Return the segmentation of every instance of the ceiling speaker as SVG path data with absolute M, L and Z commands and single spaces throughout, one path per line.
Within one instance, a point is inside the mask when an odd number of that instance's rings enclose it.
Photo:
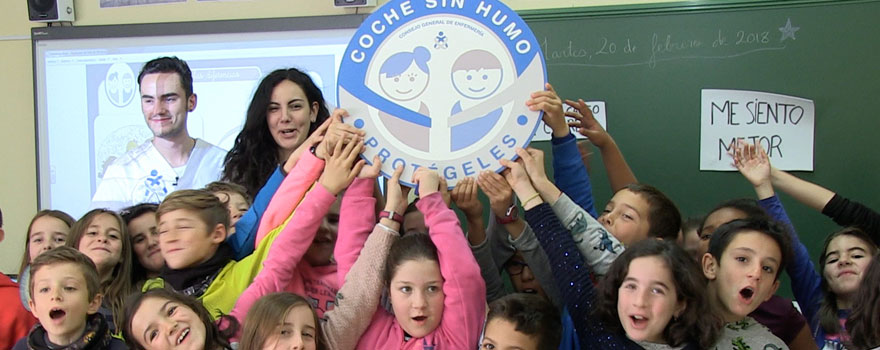
M 30 21 L 41 22 L 74 22 L 74 9 L 73 0 L 26 0 L 27 2 L 29 17 Z

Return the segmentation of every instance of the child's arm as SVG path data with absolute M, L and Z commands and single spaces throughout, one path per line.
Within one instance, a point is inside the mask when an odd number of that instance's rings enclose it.
M 252 253 L 255 247 L 255 241 L 258 225 L 263 214 L 266 210 L 272 197 L 279 187 L 284 178 L 280 165 L 270 176 L 255 197 L 253 203 L 248 210 L 244 213 L 235 226 L 235 233 L 227 238 L 226 242 L 232 247 L 235 254 L 235 260 L 240 260 Z
M 336 109 L 330 117 L 317 129 L 293 152 L 282 168 L 287 175 L 273 197 L 279 199 L 270 202 L 259 224 L 255 242 L 257 246 L 267 232 L 280 225 L 289 218 L 308 189 L 315 181 L 320 174 L 320 169 L 300 167 L 299 163 L 306 162 L 311 166 L 317 163 L 323 163 L 326 154 L 335 147 L 339 140 L 355 140 L 362 139 L 364 132 L 342 122 L 342 118 L 349 115 L 344 109 Z M 314 146 L 315 153 L 310 152 Z
M 326 323 L 321 327 L 329 349 L 354 349 L 359 339 L 369 326 L 378 307 L 382 292 L 385 288 L 383 278 L 386 259 L 391 246 L 399 237 L 400 223 L 387 218 L 382 218 L 369 235 L 350 271 L 351 278 L 342 283 L 337 295 L 335 308 L 325 313 Z M 399 212 L 406 209 L 408 187 L 402 189 L 398 181 L 404 167 L 397 168 L 388 183 L 385 210 Z M 340 239 L 345 235 L 340 227 Z
M 622 348 L 638 348 L 624 337 L 606 332 L 602 322 L 592 319 L 591 315 L 597 294 L 590 277 L 591 269 L 584 263 L 584 259 L 571 236 L 561 224 L 551 208 L 541 198 L 531 199 L 537 191 L 531 184 L 529 177 L 522 164 L 523 160 L 512 162 L 504 160 L 502 164 L 510 168 L 505 177 L 524 206 L 526 220 L 534 230 L 552 266 L 552 272 L 558 288 L 576 329 L 581 347 L 586 348 L 606 348 L 610 346 L 618 346 Z
M 486 230 L 483 225 L 483 206 L 478 197 L 476 180 L 471 177 L 465 177 L 459 181 L 450 193 L 451 201 L 464 213 L 466 220 L 467 230 L 465 234 L 471 245 L 476 245 L 485 241 L 486 235 Z
M 526 102 L 532 111 L 544 110 L 543 121 L 551 127 L 552 133 L 554 181 L 562 191 L 569 195 L 579 205 L 594 217 L 598 217 L 592 196 L 590 179 L 586 167 L 581 158 L 576 142 L 576 138 L 571 134 L 570 129 L 565 119 L 562 102 L 549 82 L 545 87 L 546 90 L 532 93 L 530 100 Z
M 381 167 L 381 162 L 376 155 L 371 166 L 365 166 L 357 177 L 344 193 L 340 210 L 340 217 L 337 240 L 334 249 L 334 258 L 337 264 L 337 274 L 340 286 L 342 285 L 348 272 L 358 258 L 372 228 L 377 223 L 375 210 L 376 200 L 373 194 L 373 185 L 376 181 Z
M 831 218 L 837 224 L 843 226 L 854 226 L 858 227 L 870 235 L 876 243 L 880 242 L 880 214 L 858 202 L 852 201 L 821 186 L 804 180 L 779 169 L 771 168 L 771 178 L 773 186 L 790 195 L 799 201 Z
M 490 215 L 488 228 L 482 229 L 482 205 L 477 197 L 477 184 L 471 177 L 466 177 L 457 183 L 456 187 L 451 192 L 451 198 L 455 205 L 465 213 L 467 224 L 469 228 L 466 234 L 472 253 L 480 268 L 483 279 L 486 285 L 486 301 L 490 302 L 507 294 L 501 277 L 499 268 L 496 264 L 492 247 L 488 237 L 504 234 L 498 224 L 494 221 L 496 216 Z M 490 208 L 493 199 L 490 195 Z
M 349 279 L 343 283 L 338 291 L 334 309 L 328 311 L 324 314 L 326 322 L 322 324 L 322 331 L 329 349 L 354 349 L 361 336 L 369 326 L 373 315 L 376 311 L 379 304 L 384 286 L 383 277 L 386 257 L 391 246 L 399 237 L 399 233 L 388 229 L 385 225 L 377 224 L 367 239 L 359 256 L 349 272 L 357 278 Z
M 350 142 L 343 150 L 341 142 L 337 144 L 335 153 L 328 159 L 327 168 L 320 178 L 320 184 L 310 191 L 301 205 L 293 215 L 293 219 L 282 230 L 278 238 L 272 242 L 268 255 L 262 262 L 263 268 L 239 298 L 230 314 L 241 322 L 251 305 L 262 296 L 269 293 L 281 291 L 288 285 L 301 259 L 311 244 L 324 217 L 340 191 L 350 184 L 363 165 L 363 161 L 357 162 L 352 166 L 362 145 L 362 142 Z
M 548 203 L 561 223 L 570 231 L 573 238 L 587 262 L 596 274 L 600 276 L 604 275 L 612 263 L 623 250 L 623 246 L 617 238 L 607 232 L 599 222 L 577 205 L 566 195 L 560 192 L 547 177 L 543 167 L 543 151 L 530 148 L 526 150 L 517 149 L 517 153 L 523 160 L 523 164 L 534 187 L 540 195 L 542 200 Z
M 309 152 L 305 152 L 301 157 L 294 168 L 285 177 L 280 186 L 275 193 L 259 223 L 255 240 L 255 246 L 258 246 L 265 236 L 273 229 L 283 224 L 286 220 L 290 218 L 293 211 L 298 205 L 305 194 L 320 175 L 325 162 Z
M 475 244 L 469 235 L 468 239 L 470 242 L 471 251 L 480 268 L 482 276 L 486 286 L 486 301 L 489 303 L 508 294 L 505 288 L 501 275 L 500 268 L 496 265 L 495 261 L 492 243 L 488 238 L 497 235 L 507 235 L 500 227 L 500 225 L 490 220 L 494 220 L 495 216 L 491 214 L 489 224 L 487 230 L 487 236 L 481 241 Z
M 444 308 L 441 324 L 435 332 L 440 332 L 449 342 L 449 349 L 470 349 L 478 342 L 485 315 L 486 302 L 485 301 L 486 291 L 479 267 L 468 248 L 468 244 L 462 232 L 456 215 L 444 202 L 438 190 L 440 183 L 438 174 L 420 167 L 414 175 L 414 181 L 419 187 L 421 198 L 417 204 L 418 209 L 423 213 L 432 241 L 436 245 L 441 274 L 443 278 Z
M 230 314 L 241 322 L 252 304 L 261 297 L 266 294 L 283 291 L 290 282 L 303 256 L 310 246 L 325 215 L 335 200 L 335 196 L 322 186 L 317 186 L 305 196 L 300 208 L 293 214 L 293 218 L 280 232 L 270 246 L 268 254 L 262 263 L 263 267 L 247 288 L 238 299 Z
M 518 214 L 519 207 L 510 205 L 514 202 L 513 191 L 501 174 L 485 170 L 478 178 L 480 187 L 489 199 L 492 214 L 489 225 L 490 236 L 489 243 L 493 254 L 498 254 L 497 251 L 510 247 L 521 254 L 523 258 L 553 304 L 557 306 L 561 305 L 561 300 L 553 278 L 550 265 L 544 250 L 540 246 L 532 230 L 521 218 L 517 218 L 513 221 L 503 225 L 497 223 L 495 217 L 498 216 L 503 217 L 507 216 L 508 211 L 512 211 L 511 215 Z M 492 289 L 487 279 L 487 291 Z M 501 261 L 505 261 L 511 257 L 507 256 Z
M 567 113 L 565 115 L 577 119 L 568 126 L 578 127 L 578 132 L 589 138 L 590 142 L 597 146 L 600 150 L 608 178 L 613 191 L 616 192 L 625 187 L 626 185 L 637 182 L 636 177 L 628 165 L 622 153 L 613 139 L 595 119 L 590 108 L 585 103 L 581 98 L 577 102 L 569 100 L 564 101 L 566 104 L 573 107 L 579 111 L 579 113 Z
M 758 197 L 760 206 L 767 212 L 770 217 L 784 225 L 791 237 L 793 257 L 786 269 L 791 279 L 792 291 L 804 314 L 808 320 L 813 320 L 819 309 L 823 293 L 820 286 L 822 278 L 817 272 L 805 246 L 800 240 L 783 206 L 774 192 L 771 180 L 771 167 L 769 159 L 760 144 L 756 146 L 740 142 L 734 149 L 732 156 L 734 160 L 734 165 L 747 180 L 752 184 Z

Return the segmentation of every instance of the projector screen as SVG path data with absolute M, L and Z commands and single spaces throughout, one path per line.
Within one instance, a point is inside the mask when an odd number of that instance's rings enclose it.
M 197 107 L 188 117 L 188 128 L 190 135 L 229 150 L 244 122 L 246 108 L 259 81 L 271 71 L 279 68 L 296 67 L 308 73 L 322 90 L 331 111 L 336 100 L 337 74 L 341 57 L 355 29 L 364 18 L 360 15 L 345 16 L 111 26 L 34 28 L 32 32 L 33 48 L 39 208 L 63 210 L 76 218 L 85 213 L 106 167 L 114 160 L 152 137 L 141 110 L 137 76 L 144 62 L 160 56 L 176 56 L 188 62 L 193 73 L 194 91 L 198 99 Z

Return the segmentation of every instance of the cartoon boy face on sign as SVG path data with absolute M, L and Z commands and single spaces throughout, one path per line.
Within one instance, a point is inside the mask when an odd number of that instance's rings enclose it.
M 487 51 L 478 49 L 466 52 L 456 59 L 452 68 L 452 83 L 457 92 L 463 96 L 474 100 L 481 99 L 488 97 L 495 93 L 501 85 L 503 75 L 499 59 L 494 55 Z
M 389 57 L 382 65 L 380 69 L 380 76 L 379 81 L 382 91 L 390 98 L 397 101 L 409 101 L 421 95 L 427 88 L 429 81 L 429 69 L 427 63 L 431 57 L 430 52 L 422 46 L 418 46 L 411 52 L 399 52 Z

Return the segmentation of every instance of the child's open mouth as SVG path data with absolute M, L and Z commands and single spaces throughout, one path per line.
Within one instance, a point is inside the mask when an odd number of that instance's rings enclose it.
M 747 287 L 742 289 L 741 289 L 739 294 L 746 302 L 750 302 L 752 298 L 754 295 L 754 289 L 751 287 Z
M 412 317 L 412 320 L 419 324 L 420 324 L 424 323 L 427 319 L 427 316 L 415 316 L 417 317 Z
M 642 329 L 646 327 L 648 322 L 648 320 L 646 317 L 638 315 L 633 315 L 629 317 L 632 321 L 632 325 L 637 329 Z
M 66 314 L 67 313 L 63 310 L 59 309 L 52 309 L 49 315 L 52 320 L 57 320 L 63 318 Z

